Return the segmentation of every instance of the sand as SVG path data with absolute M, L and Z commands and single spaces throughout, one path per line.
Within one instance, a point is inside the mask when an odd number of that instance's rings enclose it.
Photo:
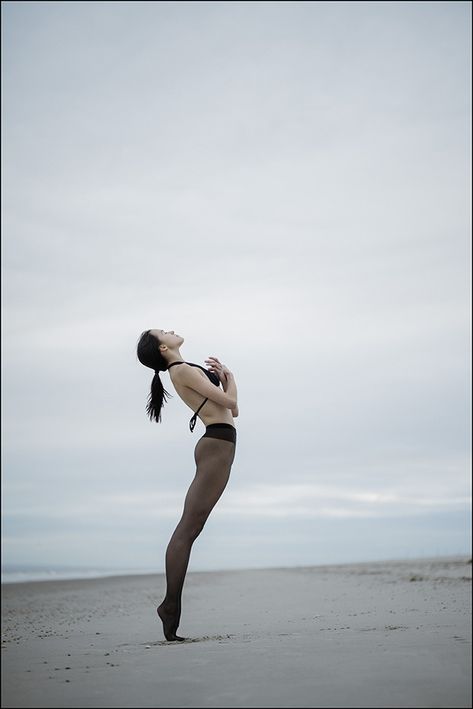
M 9 584 L 3 586 L 2 707 L 464 707 L 471 707 L 471 562 L 466 558 L 443 559 L 258 570 L 188 573 L 184 589 L 183 610 L 179 632 L 190 639 L 184 643 L 166 642 L 154 607 L 162 600 L 166 584 L 163 575 L 128 576 L 98 579 Z

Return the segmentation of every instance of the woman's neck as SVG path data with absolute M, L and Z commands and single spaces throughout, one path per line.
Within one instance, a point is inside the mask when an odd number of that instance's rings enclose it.
M 183 357 L 178 349 L 174 350 L 168 350 L 165 358 L 168 364 L 170 364 L 176 361 L 185 361 Z

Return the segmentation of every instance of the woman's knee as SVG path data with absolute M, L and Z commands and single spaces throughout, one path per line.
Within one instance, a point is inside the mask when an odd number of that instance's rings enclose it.
M 203 513 L 199 515 L 192 516 L 192 518 L 183 518 L 179 524 L 179 534 L 185 536 L 189 540 L 195 540 L 199 535 L 203 529 L 206 521 L 208 517 L 208 513 Z

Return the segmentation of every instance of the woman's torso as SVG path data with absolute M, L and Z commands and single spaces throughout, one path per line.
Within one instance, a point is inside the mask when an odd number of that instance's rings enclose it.
M 178 365 L 169 369 L 168 372 L 174 387 L 179 396 L 195 414 L 198 409 L 206 398 L 180 381 L 179 370 L 185 365 Z M 202 407 L 197 415 L 201 419 L 205 426 L 215 423 L 228 423 L 235 427 L 235 425 L 231 410 L 218 404 L 209 398 Z M 207 375 L 197 366 L 193 368 L 207 381 L 209 381 Z

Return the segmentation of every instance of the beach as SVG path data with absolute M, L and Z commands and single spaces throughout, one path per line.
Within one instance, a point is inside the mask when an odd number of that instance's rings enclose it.
M 302 567 L 211 572 L 188 572 L 184 588 L 182 617 L 178 633 L 189 639 L 182 643 L 165 641 L 156 608 L 165 594 L 164 574 L 6 584 L 2 586 L 2 707 L 471 707 L 471 559 L 465 556 L 443 558 Z

